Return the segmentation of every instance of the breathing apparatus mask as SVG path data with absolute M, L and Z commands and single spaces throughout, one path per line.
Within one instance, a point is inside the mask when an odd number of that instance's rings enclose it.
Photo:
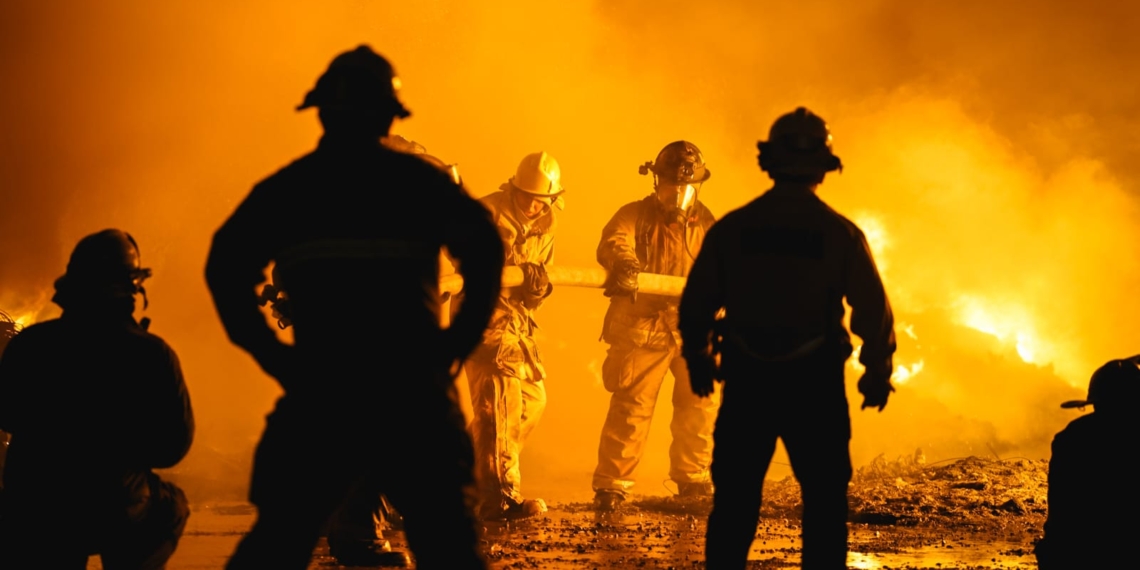
M 653 173 L 656 199 L 673 221 L 687 223 L 697 202 L 701 186 L 712 174 L 706 167 L 699 149 L 688 141 L 676 141 L 664 147 L 654 161 L 642 164 L 638 169 L 641 176 Z

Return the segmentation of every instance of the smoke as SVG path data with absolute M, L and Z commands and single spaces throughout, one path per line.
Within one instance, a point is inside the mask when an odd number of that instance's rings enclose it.
M 671 140 L 689 139 L 702 149 L 713 175 L 700 196 L 718 216 L 744 204 L 769 186 L 755 164 L 755 145 L 778 115 L 803 104 L 829 120 L 845 170 L 827 177 L 820 196 L 868 229 L 902 328 L 897 359 L 909 375 L 884 412 L 858 411 L 859 396 L 852 391 L 855 464 L 923 448 L 932 461 L 967 454 L 1047 456 L 1049 437 L 1069 419 L 1055 405 L 1082 392 L 1089 373 L 1107 359 L 1137 353 L 1137 225 L 1138 77 L 1129 71 L 1140 50 L 1137 8 L 1126 3 L 1087 2 L 1076 12 L 1065 2 L 828 2 L 658 2 L 532 3 L 428 0 L 404 4 L 358 0 L 334 2 L 152 3 L 119 1 L 87 5 L 50 1 L 12 5 L 0 25 L 0 115 L 0 309 L 44 319 L 59 313 L 47 300 L 71 248 L 83 234 L 118 226 L 134 234 L 155 277 L 149 283 L 153 329 L 180 353 L 199 420 L 199 437 L 181 472 L 196 496 L 241 493 L 252 449 L 279 389 L 248 358 L 226 342 L 201 277 L 210 235 L 256 182 L 313 148 L 320 133 L 315 115 L 292 111 L 334 54 L 367 42 L 392 60 L 405 85 L 401 96 L 414 115 L 393 129 L 458 167 L 475 196 L 495 191 L 527 153 L 546 149 L 562 163 L 568 204 L 560 222 L 556 263 L 590 267 L 600 229 L 619 206 L 650 193 L 650 181 L 635 170 Z M 540 341 L 547 361 L 549 405 L 523 456 L 526 491 L 556 499 L 586 497 L 608 396 L 597 377 L 606 346 L 597 341 L 606 302 L 598 291 L 560 288 L 542 309 Z M 637 490 L 665 493 L 669 401 L 664 392 Z

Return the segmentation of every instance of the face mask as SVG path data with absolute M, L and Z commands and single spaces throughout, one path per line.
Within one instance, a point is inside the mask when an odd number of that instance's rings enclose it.
M 688 215 L 691 209 L 696 203 L 700 185 L 689 184 L 679 185 L 662 183 L 657 186 L 656 193 L 657 199 L 666 209 L 676 212 L 682 219 Z

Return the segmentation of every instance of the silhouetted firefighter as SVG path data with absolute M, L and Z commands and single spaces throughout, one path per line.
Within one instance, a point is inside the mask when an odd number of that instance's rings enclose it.
M 847 488 L 852 472 L 849 450 L 850 421 L 844 383 L 844 367 L 853 347 L 843 323 L 844 298 L 852 308 L 851 329 L 864 340 L 859 359 L 867 369 L 858 384 L 866 407 L 884 408 L 891 390 L 890 378 L 895 344 L 892 313 L 864 234 L 856 225 L 827 206 L 815 193 L 826 173 L 840 168 L 840 160 L 831 152 L 831 136 L 823 120 L 800 107 L 774 122 L 767 141 L 759 143 L 759 165 L 774 181 L 774 186 L 749 204 L 726 215 L 709 232 L 691 272 L 680 303 L 680 328 L 693 391 L 702 396 L 713 394 L 715 379 L 723 380 L 723 399 L 716 424 L 711 472 L 715 491 L 707 532 L 707 567 L 711 569 L 744 569 L 759 517 L 763 481 L 778 439 L 782 439 L 803 494 L 803 569 L 846 568 Z
M 546 405 L 545 371 L 535 338 L 535 312 L 553 291 L 545 267 L 553 261 L 556 220 L 555 209 L 561 209 L 564 202 L 560 165 L 546 151 L 523 156 L 514 175 L 495 192 L 480 199 L 490 212 L 501 237 L 507 266 L 517 266 L 523 271 L 524 281 L 520 286 L 503 288 L 482 342 L 465 365 L 473 407 L 472 431 L 476 455 L 476 477 L 479 487 L 479 517 L 486 520 L 526 518 L 547 511 L 543 499 L 525 499 L 522 493 L 519 462 L 523 443 L 537 424 Z
M 192 409 L 177 356 L 163 339 L 147 332 L 133 317 L 137 296 L 146 299 L 142 283 L 152 272 L 141 266 L 138 246 L 128 233 L 111 229 L 83 237 L 71 255 L 65 274 L 55 282 L 54 302 L 63 309 L 62 317 L 29 326 L 12 339 L 0 360 L 0 428 L 12 434 L 5 475 L 5 506 L 0 518 L 0 568 L 85 569 L 89 556 L 98 554 L 107 569 L 161 569 L 174 552 L 189 514 L 188 500 L 178 487 L 160 479 L 152 470 L 176 465 L 190 449 L 194 428 Z
M 227 334 L 281 384 L 284 392 L 270 417 L 255 456 L 250 493 L 259 517 L 229 561 L 228 568 L 306 569 L 323 526 L 351 492 L 361 486 L 385 495 L 402 516 L 407 540 L 420 568 L 484 568 L 474 517 L 473 451 L 455 395 L 454 373 L 480 340 L 499 290 L 503 260 L 502 247 L 487 212 L 446 174 L 423 160 L 382 146 L 394 119 L 410 116 L 395 94 L 396 79 L 390 63 L 364 45 L 337 56 L 298 109 L 317 107 L 324 132 L 317 149 L 259 183 L 215 235 L 206 268 L 207 281 Z M 295 345 L 282 344 L 259 310 L 256 288 L 270 263 L 289 302 Z M 447 330 L 441 329 L 439 283 L 441 246 L 458 261 L 467 289 L 467 298 Z M 347 292 L 369 289 L 368 303 L 347 304 Z
M 1140 493 L 1137 489 L 1135 470 L 1127 466 L 1130 454 L 1134 453 L 1140 432 L 1140 423 L 1135 412 L 1140 399 L 1140 355 L 1129 358 L 1109 361 L 1094 372 L 1090 380 L 1087 399 L 1062 403 L 1063 408 L 1093 406 L 1093 412 L 1075 419 L 1054 437 L 1048 475 L 1048 514 L 1043 537 L 1036 546 L 1035 551 L 1040 570 L 1060 570 L 1084 568 L 1124 568 L 1134 566 L 1137 555 L 1133 542 L 1137 528 L 1135 517 L 1140 510 Z
M 679 298 L 662 295 L 638 294 L 638 279 L 641 272 L 684 277 L 688 272 L 715 217 L 697 198 L 702 185 L 711 175 L 698 148 L 688 141 L 675 141 L 662 148 L 655 160 L 640 166 L 639 173 L 653 176 L 654 191 L 649 196 L 622 206 L 605 226 L 597 250 L 597 261 L 609 272 L 605 293 L 611 299 L 603 324 L 602 339 L 610 345 L 602 369 L 603 385 L 612 395 L 600 438 L 597 464 L 592 480 L 597 510 L 605 511 L 617 510 L 635 483 L 635 471 L 643 456 L 657 399 L 668 372 L 674 377 L 669 476 L 677 484 L 679 496 L 707 496 L 712 493 L 708 470 L 712 448 L 712 433 L 720 392 L 707 399 L 696 398 L 690 390 L 677 326 Z

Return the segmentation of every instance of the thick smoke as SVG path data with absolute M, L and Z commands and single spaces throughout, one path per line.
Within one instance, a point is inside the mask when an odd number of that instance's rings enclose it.
M 688 139 L 702 148 L 713 174 L 701 197 L 720 216 L 769 187 L 755 163 L 755 143 L 778 115 L 804 104 L 829 120 L 846 169 L 824 183 L 820 196 L 868 229 L 901 323 L 898 362 L 908 375 L 884 413 L 858 411 L 859 396 L 852 391 L 855 465 L 923 448 L 931 461 L 969 454 L 1046 456 L 1049 437 L 1074 415 L 1056 409 L 1058 401 L 1081 394 L 1090 371 L 1107 359 L 1139 352 L 1137 238 L 1138 77 L 1130 70 L 1140 51 L 1138 7 L 1116 2 L 957 2 L 741 2 L 620 1 L 554 4 L 430 0 L 402 5 L 389 2 L 249 2 L 232 5 L 192 2 L 17 3 L 0 23 L 0 114 L 0 309 L 32 319 L 55 316 L 49 289 L 77 239 L 112 225 L 133 232 L 156 275 L 149 286 L 154 326 L 181 354 L 200 422 L 199 440 L 180 472 L 197 496 L 241 493 L 252 447 L 279 390 L 250 360 L 227 342 L 206 294 L 202 270 L 211 234 L 255 182 L 312 148 L 320 132 L 313 113 L 292 110 L 334 54 L 366 42 L 392 59 L 406 86 L 402 96 L 414 115 L 394 129 L 459 167 L 475 196 L 493 192 L 526 153 L 546 149 L 562 163 L 568 204 L 560 225 L 556 263 L 590 266 L 600 229 L 618 207 L 652 190 L 635 168 L 672 140 Z M 586 498 L 607 397 L 597 376 L 606 345 L 597 342 L 606 301 L 598 291 L 560 288 L 542 310 L 542 340 L 550 373 L 548 413 L 527 446 L 523 468 L 528 489 L 553 499 Z M 639 492 L 665 493 L 668 397 L 661 401 Z M 431 212 L 384 212 L 380 215 L 417 215 L 430 225 Z

